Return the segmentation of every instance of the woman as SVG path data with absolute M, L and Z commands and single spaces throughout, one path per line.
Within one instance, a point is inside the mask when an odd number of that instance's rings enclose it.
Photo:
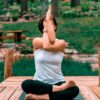
M 34 50 L 34 55 L 36 70 L 34 77 L 34 80 L 25 80 L 22 84 L 22 88 L 27 94 L 25 98 L 25 100 L 71 100 L 76 96 L 78 95 L 79 91 L 78 87 L 77 87 L 73 81 L 65 82 L 64 77 L 61 70 L 61 63 L 63 59 L 64 54 L 63 54 L 66 44 L 67 43 L 63 40 L 60 40 L 56 39 L 56 35 L 55 33 L 57 26 L 57 24 L 54 18 L 52 17 L 51 12 L 51 6 L 49 6 L 49 8 L 46 14 L 46 16 L 44 16 L 40 19 L 39 24 L 39 29 L 42 34 L 43 32 L 43 36 L 41 37 L 42 38 L 38 37 L 33 40 L 33 44 L 35 51 Z

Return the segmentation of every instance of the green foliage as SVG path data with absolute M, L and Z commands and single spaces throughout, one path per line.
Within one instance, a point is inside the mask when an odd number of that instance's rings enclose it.
M 64 59 L 62 63 L 62 71 L 65 77 L 66 76 L 84 76 L 88 75 L 89 76 L 94 75 L 92 76 L 97 75 L 98 75 L 98 71 L 92 71 L 90 67 L 90 64 L 88 63 L 84 63 L 72 61 L 71 59 Z M 13 67 L 13 76 L 33 76 L 35 72 L 35 66 L 34 59 L 30 59 L 25 58 L 21 59 L 17 61 L 14 63 L 12 69 Z M 4 63 L 0 63 L 0 81 L 4 80 L 3 79 L 4 65 Z
M 76 62 L 69 59 L 64 59 L 62 63 L 62 71 L 65 77 L 66 76 L 93 76 L 91 75 L 95 76 L 93 75 L 98 75 L 98 71 L 93 71 L 95 72 L 91 71 L 91 69 L 90 65 L 91 64 L 87 63 Z
M 15 3 L 11 6 L 10 5 L 10 10 L 9 11 L 10 15 L 15 22 L 19 17 L 20 15 L 20 6 Z
M 23 59 L 16 61 L 13 65 L 13 75 L 16 76 L 33 76 L 35 71 L 35 68 L 34 59 L 23 58 Z
M 7 13 L 6 12 L 4 9 L 4 5 L 2 0 L 0 0 L 0 15 L 3 14 Z
M 69 42 L 69 46 L 73 46 L 72 47 L 77 49 L 80 53 L 96 53 L 96 49 L 93 47 L 98 46 L 100 46 L 100 38 L 99 40 L 100 34 L 100 18 L 98 17 L 100 14 L 100 3 L 98 2 L 93 2 L 90 0 L 89 0 L 85 2 L 81 1 L 81 6 L 73 8 L 70 7 L 70 3 L 69 2 L 59 1 L 60 13 L 61 16 L 57 19 L 58 25 L 57 38 L 64 39 L 64 40 Z M 41 35 L 38 30 L 38 22 L 36 21 L 32 21 L 34 22 L 27 22 L 29 23 L 24 22 L 22 23 L 8 24 L 4 24 L 4 30 L 23 30 L 27 32 L 22 33 L 29 37 L 32 37 L 41 36 Z M 31 9 L 33 9 L 32 12 L 33 13 L 37 10 L 38 12 L 38 13 L 36 12 L 38 15 L 41 10 L 40 4 L 39 0 L 35 1 L 33 2 L 35 3 L 28 2 L 29 10 L 31 13 Z M 24 43 L 32 47 L 32 41 L 28 41 L 24 40 L 21 42 Z M 18 11 L 19 7 L 18 6 L 20 5 L 11 6 L 11 9 L 14 9 Z M 4 42 L 14 42 L 11 40 L 4 40 Z M 16 16 L 16 12 L 11 11 L 13 12 L 11 13 L 15 13 Z M 85 17 L 88 16 L 90 17 Z M 36 9 L 38 8 L 38 10 Z M 5 33 L 4 35 L 6 35 Z M 96 17 L 93 17 L 94 16 Z
M 0 82 L 4 80 L 4 63 L 2 62 L 0 62 Z
M 57 21 L 58 23 L 57 38 L 63 39 L 68 42 L 69 42 L 69 46 L 73 46 L 72 47 L 77 49 L 79 52 L 80 53 L 96 53 L 96 49 L 94 48 L 97 44 L 99 47 L 100 43 L 100 20 L 99 22 L 100 18 L 98 17 L 94 18 L 90 17 L 85 17 L 87 18 L 73 18 L 75 19 L 69 18 L 66 19 L 62 18 L 58 18 Z M 24 23 L 8 24 L 4 24 L 4 30 L 23 30 L 27 32 L 22 33 L 29 37 L 33 37 L 33 38 L 38 36 L 38 37 L 42 35 L 39 32 L 38 27 L 38 23 L 37 21 L 33 21 L 33 22 Z M 32 47 L 32 41 L 28 41 L 24 40 L 21 42 L 24 43 Z
M 64 11 L 62 14 L 63 19 L 64 18 L 69 17 L 67 18 L 71 17 L 69 18 L 75 18 L 77 15 L 76 9 L 71 9 L 67 11 Z
M 95 17 L 100 16 L 100 2 L 95 2 L 91 1 L 87 0 L 89 1 L 84 1 L 86 2 L 82 1 L 81 2 L 80 6 L 79 6 L 72 8 L 70 6 L 68 1 L 68 3 L 66 2 L 61 3 L 60 6 L 64 6 L 60 9 L 60 15 L 64 18 L 71 18 L 80 17 L 84 17 L 88 16 Z
M 86 1 L 88 2 L 82 2 L 81 5 L 81 10 L 82 12 L 86 12 L 89 11 L 90 6 L 90 2 Z
M 41 15 L 42 14 L 40 4 L 41 3 L 37 0 L 35 1 L 33 2 L 35 3 L 31 3 L 31 1 L 28 2 L 29 13 L 37 15 Z
M 34 22 L 30 22 L 26 23 L 28 22 L 19 23 L 5 24 L 4 25 L 4 30 L 23 30 L 26 31 L 22 34 L 27 34 L 25 35 L 30 37 L 39 35 L 38 26 L 37 25 L 37 21 L 32 21 Z
M 80 53 L 96 53 L 96 49 L 94 48 L 97 44 L 99 47 L 100 43 L 100 33 L 99 35 L 100 31 L 100 18 L 94 18 L 96 19 L 88 17 L 86 18 L 79 18 L 81 19 L 77 18 L 71 19 L 70 18 L 64 19 L 57 19 L 59 20 L 58 23 L 59 27 L 58 25 L 57 37 L 61 39 L 65 39 L 63 40 L 68 41 L 70 47 L 71 45 L 72 47 L 77 49 L 79 52 Z

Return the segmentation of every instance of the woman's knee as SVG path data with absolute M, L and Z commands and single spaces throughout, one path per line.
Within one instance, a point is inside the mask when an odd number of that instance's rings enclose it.
M 28 89 L 33 80 L 29 79 L 24 81 L 23 81 L 21 85 L 22 88 L 26 93 Z
M 75 87 L 73 87 L 74 92 L 74 96 L 77 96 L 79 93 L 79 89 L 76 85 Z

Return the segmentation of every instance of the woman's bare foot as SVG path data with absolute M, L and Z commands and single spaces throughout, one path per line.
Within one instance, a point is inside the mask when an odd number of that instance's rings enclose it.
M 56 92 L 64 90 L 68 88 L 73 87 L 76 85 L 74 81 L 70 81 L 67 83 L 63 83 L 63 84 L 59 86 L 55 85 L 53 85 L 53 89 L 52 92 Z
M 24 99 L 25 100 L 49 100 L 49 98 L 48 94 L 41 95 L 31 94 L 27 94 Z
M 67 83 L 63 83 L 61 86 L 62 90 L 64 90 L 68 88 L 70 88 L 76 86 L 75 82 L 74 81 L 70 81 Z
M 36 96 L 31 94 L 27 94 L 24 99 L 25 100 L 36 100 Z

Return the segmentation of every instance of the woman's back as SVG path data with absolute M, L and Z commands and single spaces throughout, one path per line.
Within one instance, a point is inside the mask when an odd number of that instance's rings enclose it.
M 34 79 L 42 81 L 49 84 L 54 84 L 59 82 L 64 81 L 64 79 L 61 69 L 61 63 L 63 59 L 64 54 L 60 52 L 52 52 L 41 49 L 37 49 L 34 53 L 35 63 L 36 71 L 34 77 Z

